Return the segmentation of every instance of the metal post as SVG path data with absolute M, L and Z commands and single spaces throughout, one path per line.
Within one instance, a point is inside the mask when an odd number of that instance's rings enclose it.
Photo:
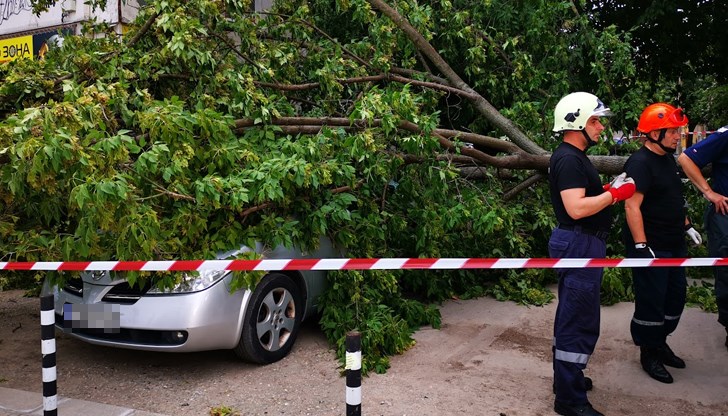
M 346 416 L 361 416 L 361 364 L 362 360 L 361 349 L 361 334 L 355 330 L 346 334 L 346 340 Z
M 43 402 L 44 416 L 57 416 L 56 354 L 55 329 L 54 295 L 50 294 L 51 295 L 41 296 L 41 337 L 42 359 Z

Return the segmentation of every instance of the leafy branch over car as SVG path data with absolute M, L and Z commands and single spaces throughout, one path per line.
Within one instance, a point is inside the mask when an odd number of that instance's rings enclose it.
M 19 60 L 0 66 L 0 245 L 5 260 L 168 259 L 208 259 L 239 246 L 293 249 L 313 253 L 323 236 L 354 257 L 542 257 L 553 221 L 542 177 L 553 144 L 548 110 L 569 90 L 590 90 L 610 79 L 611 91 L 591 91 L 615 99 L 608 104 L 620 115 L 614 129 L 629 125 L 629 110 L 647 96 L 673 93 L 671 86 L 633 79 L 636 73 L 626 36 L 613 27 L 595 30 L 588 13 L 576 13 L 568 2 L 440 2 L 417 4 L 406 1 L 277 1 L 270 13 L 251 13 L 246 2 L 231 0 L 149 1 L 123 39 L 111 35 L 105 26 L 89 26 L 87 36 L 69 37 L 42 60 Z M 550 272 L 503 271 L 339 272 L 329 274 L 328 288 L 319 299 L 322 327 L 343 358 L 344 331 L 358 328 L 364 333 L 365 370 L 385 371 L 389 357 L 413 345 L 412 332 L 421 325 L 440 325 L 436 302 L 455 296 L 463 298 L 491 293 L 525 303 L 548 302 Z M 603 174 L 618 173 L 625 158 L 606 145 L 595 149 L 595 164 Z M 251 286 L 242 276 L 230 276 L 233 288 Z M 294 288 L 276 277 L 277 285 L 296 299 Z M 126 276 L 138 287 L 145 286 L 148 276 Z

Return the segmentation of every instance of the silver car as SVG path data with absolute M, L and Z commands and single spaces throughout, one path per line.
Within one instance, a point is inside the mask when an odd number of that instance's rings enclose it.
M 268 272 L 253 290 L 243 289 L 231 292 L 232 273 L 225 271 L 211 271 L 187 273 L 182 283 L 169 290 L 162 291 L 148 284 L 144 287 L 132 286 L 125 280 L 123 272 L 94 271 L 82 272 L 72 279 L 68 279 L 63 287 L 46 285 L 45 292 L 54 294 L 57 327 L 71 336 L 93 344 L 132 349 L 156 351 L 188 352 L 231 348 L 240 358 L 254 363 L 267 364 L 280 360 L 289 353 L 295 341 L 302 321 L 317 312 L 317 299 L 326 286 L 326 271 L 282 271 Z M 259 245 L 254 250 L 268 259 L 313 258 L 331 257 L 334 252 L 329 239 L 322 239 L 319 250 L 308 255 L 280 246 L 268 251 Z M 228 259 L 251 249 L 243 246 L 241 249 L 221 254 L 217 259 Z

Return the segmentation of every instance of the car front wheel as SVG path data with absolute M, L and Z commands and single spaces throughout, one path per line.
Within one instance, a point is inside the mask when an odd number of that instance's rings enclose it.
M 258 285 L 249 300 L 244 323 L 240 340 L 234 351 L 241 358 L 247 361 L 259 364 L 268 364 L 278 361 L 286 356 L 290 351 L 296 339 L 302 318 L 304 305 L 299 288 L 289 277 L 278 273 L 273 273 L 266 276 Z

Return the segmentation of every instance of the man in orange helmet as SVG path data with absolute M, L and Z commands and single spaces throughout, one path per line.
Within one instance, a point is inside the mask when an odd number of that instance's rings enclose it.
M 688 124 L 688 119 L 681 109 L 665 103 L 656 103 L 645 108 L 640 117 L 637 129 L 647 137 L 642 148 L 629 157 L 624 168 L 628 175 L 634 179 L 636 187 L 634 195 L 625 201 L 626 223 L 624 233 L 628 257 L 655 258 L 679 258 L 688 255 L 684 232 L 698 245 L 702 242 L 701 236 L 691 225 L 686 215 L 682 184 L 674 154 L 680 135 L 678 129 Z M 640 363 L 650 377 L 664 383 L 673 383 L 673 378 L 665 367 L 684 368 L 686 363 L 674 354 L 665 339 L 676 329 L 685 304 L 687 284 L 684 267 L 646 267 L 632 269 L 635 303 L 635 310 L 631 323 L 631 332 L 634 343 L 640 347 Z

